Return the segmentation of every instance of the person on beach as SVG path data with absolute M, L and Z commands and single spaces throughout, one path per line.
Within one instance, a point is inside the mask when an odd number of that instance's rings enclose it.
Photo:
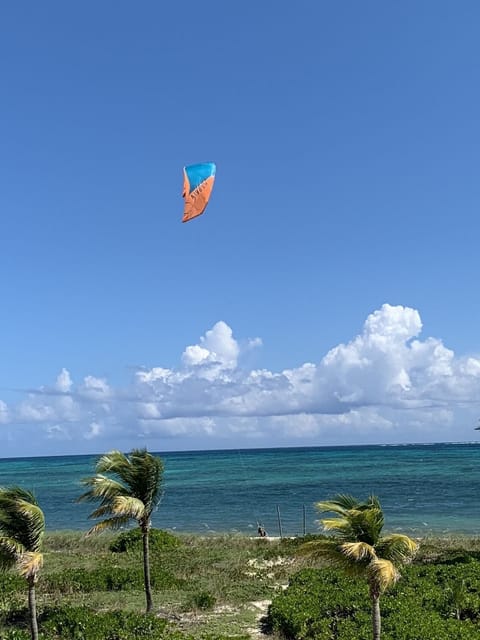
M 267 535 L 267 534 L 263 526 L 259 524 L 258 527 L 258 535 L 261 537 L 266 537 Z

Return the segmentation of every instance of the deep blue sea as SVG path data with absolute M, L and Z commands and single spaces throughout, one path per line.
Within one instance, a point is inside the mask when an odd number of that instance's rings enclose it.
M 380 499 L 386 516 L 386 529 L 415 535 L 459 533 L 476 534 L 480 528 L 480 443 L 469 444 L 453 444 L 295 448 L 161 453 L 165 466 L 162 501 L 153 518 L 154 527 L 184 532 L 209 533 L 238 532 L 255 535 L 258 521 L 262 523 L 270 535 L 280 535 L 279 520 L 284 535 L 319 532 L 314 503 L 340 493 L 350 493 L 361 499 L 374 492 Z M 81 479 L 93 474 L 97 456 L 76 456 L 0 459 L 0 486 L 20 485 L 34 492 L 46 516 L 47 530 L 88 529 L 92 523 L 87 516 L 94 507 L 90 504 L 77 504 L 76 499 L 82 491 Z

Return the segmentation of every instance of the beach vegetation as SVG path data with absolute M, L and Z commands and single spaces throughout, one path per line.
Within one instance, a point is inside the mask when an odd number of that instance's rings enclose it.
M 115 553 L 121 553 L 137 551 L 142 548 L 143 540 L 142 532 L 139 528 L 135 528 L 121 533 L 113 539 L 109 545 L 109 550 Z M 167 531 L 151 528 L 149 534 L 149 546 L 151 552 L 174 548 L 179 546 L 180 542 L 179 538 Z
M 187 609 L 196 609 L 205 611 L 208 610 L 212 610 L 216 602 L 216 599 L 214 595 L 208 591 L 202 590 L 192 594 L 190 599 L 187 604 L 188 604 Z
M 142 570 L 138 566 L 132 567 L 123 567 L 113 562 L 107 562 L 90 570 L 71 568 L 45 576 L 45 587 L 54 590 L 58 590 L 64 593 L 72 593 L 81 592 L 86 593 L 98 591 L 135 591 L 144 587 L 144 578 Z M 151 572 L 151 587 L 156 590 L 174 589 L 183 586 L 183 580 L 177 578 L 170 572 L 156 565 Z
M 383 635 L 390 640 L 472 640 L 480 635 L 480 562 L 475 560 L 468 564 L 449 565 L 443 564 L 413 564 L 404 568 L 402 579 L 382 596 L 382 609 Z M 326 565 L 322 568 L 306 568 L 301 570 L 290 579 L 288 588 L 277 595 L 270 606 L 268 621 L 272 630 L 282 637 L 300 640 L 367 640 L 371 635 L 371 602 L 367 592 L 357 579 Z M 459 584 L 462 585 L 460 594 L 456 591 Z
M 146 617 L 140 613 L 117 611 L 100 612 L 88 606 L 54 606 L 44 609 L 39 618 L 41 629 L 39 640 L 135 640 L 139 638 L 149 638 L 153 640 L 173 640 L 183 638 L 183 634 L 174 632 L 174 630 L 169 628 L 166 620 L 150 616 Z M 8 630 L 1 638 L 7 640 L 21 640 L 26 637 L 23 630 L 20 628 Z
M 87 537 L 81 532 L 46 532 L 43 545 L 45 563 L 36 589 L 40 640 L 96 640 L 95 620 L 99 637 L 134 640 L 134 620 L 138 620 L 139 630 L 153 618 L 162 623 L 152 628 L 150 637 L 165 640 L 244 640 L 261 637 L 262 630 L 270 630 L 272 640 L 295 637 L 299 640 L 366 640 L 371 637 L 371 603 L 364 583 L 319 559 L 312 568 L 310 558 L 295 554 L 305 539 L 262 539 L 237 535 L 206 536 L 175 534 L 179 543 L 172 547 L 151 551 L 152 590 L 155 604 L 152 617 L 143 615 L 145 598 L 142 568 L 142 547 L 116 554 L 108 549 L 118 534 L 107 530 L 103 536 Z M 419 550 L 412 563 L 402 569 L 402 578 L 382 595 L 382 632 L 385 640 L 470 640 L 480 637 L 480 562 L 477 557 L 480 546 L 478 538 L 448 538 L 421 541 Z M 29 640 L 29 616 L 24 594 L 25 582 L 17 573 L 0 573 L 0 640 Z M 325 535 L 309 536 L 308 541 L 325 539 Z
M 28 605 L 30 633 L 32 640 L 38 640 L 38 625 L 36 607 L 36 595 L 35 588 L 43 562 L 42 543 L 45 532 L 45 520 L 43 512 L 32 493 L 19 487 L 0 488 L 0 568 L 5 569 L 15 568 L 18 574 L 27 581 L 28 589 Z
M 284 551 L 281 541 L 266 542 L 234 534 L 215 537 L 180 534 L 174 547 L 151 551 L 152 588 L 155 604 L 153 614 L 168 621 L 169 629 L 176 629 L 187 636 L 199 639 L 248 638 L 247 630 L 256 627 L 259 608 L 258 602 L 268 603 L 277 591 L 279 583 L 286 582 L 293 569 L 289 553 Z M 70 608 L 85 607 L 100 613 L 121 611 L 140 614 L 144 600 L 141 566 L 142 548 L 125 553 L 113 553 L 108 548 L 116 537 L 108 531 L 100 538 L 85 537 L 81 532 L 47 534 L 45 540 L 45 567 L 39 587 L 40 634 L 45 633 L 48 617 L 43 614 L 60 605 L 66 616 Z M 16 629 L 26 630 L 27 613 L 19 596 L 22 585 L 14 575 L 0 575 L 0 593 L 4 602 L 4 614 L 0 620 L 0 639 Z M 49 631 L 48 640 L 56 638 Z M 261 609 L 266 612 L 267 604 L 262 604 Z
M 384 524 L 384 515 L 377 496 L 370 496 L 365 502 L 361 502 L 352 496 L 340 494 L 331 500 L 317 503 L 316 507 L 321 512 L 333 513 L 334 516 L 320 521 L 325 531 L 334 534 L 329 538 L 307 542 L 301 547 L 300 552 L 344 571 L 350 576 L 362 578 L 367 581 L 372 611 L 372 640 L 380 640 L 381 628 L 380 597 L 389 588 L 396 583 L 400 576 L 398 567 L 411 561 L 417 551 L 418 544 L 408 536 L 401 534 L 382 535 Z
M 91 518 L 102 519 L 90 529 L 89 534 L 99 533 L 107 529 L 118 529 L 127 525 L 132 520 L 136 521 L 141 533 L 143 552 L 143 571 L 147 613 L 152 611 L 153 606 L 150 563 L 149 535 L 151 527 L 151 515 L 161 499 L 161 485 L 163 470 L 163 463 L 159 457 L 151 454 L 145 449 L 134 449 L 128 456 L 118 451 L 112 451 L 100 457 L 96 465 L 96 472 L 94 476 L 84 479 L 83 484 L 89 489 L 79 497 L 79 501 L 99 502 L 99 506 L 90 514 Z

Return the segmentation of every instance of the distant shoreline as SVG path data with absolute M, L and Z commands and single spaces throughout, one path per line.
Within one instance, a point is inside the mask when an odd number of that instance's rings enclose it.
M 255 540 L 269 542 L 278 542 L 282 540 L 292 540 L 304 537 L 300 535 L 294 536 L 290 536 L 268 535 L 264 537 L 237 532 L 218 532 L 207 535 L 199 532 L 173 531 L 169 529 L 164 530 L 181 538 L 211 539 L 209 540 L 230 538 L 234 539 Z M 453 533 L 435 534 L 427 534 L 423 536 L 410 536 L 418 542 L 426 542 L 434 544 L 441 542 L 450 543 L 456 540 L 459 542 L 476 542 L 480 543 L 480 535 L 476 535 L 464 533 Z M 47 538 L 63 537 L 81 538 L 86 536 L 87 530 L 59 529 L 55 530 L 47 530 L 45 534 Z M 130 529 L 136 529 L 136 524 L 134 526 L 116 531 L 109 530 L 96 535 L 96 538 L 113 539 L 120 534 Z M 152 528 L 162 530 L 160 526 Z M 306 536 L 318 535 L 310 533 Z M 389 534 L 388 529 L 384 533 Z M 319 530 L 318 534 L 322 534 Z

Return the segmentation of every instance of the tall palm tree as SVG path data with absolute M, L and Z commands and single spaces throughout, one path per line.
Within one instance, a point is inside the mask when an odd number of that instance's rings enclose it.
M 45 521 L 43 513 L 32 493 L 19 487 L 0 488 L 0 568 L 5 569 L 15 567 L 26 580 L 28 585 L 28 598 L 31 636 L 32 640 L 38 640 L 38 627 L 36 611 L 35 585 L 37 581 L 39 572 L 43 564 L 43 556 L 41 552 L 42 542 L 45 531 Z
M 160 458 L 152 455 L 144 449 L 134 449 L 128 456 L 118 451 L 112 451 L 100 457 L 96 465 L 96 475 L 83 480 L 82 483 L 90 489 L 80 496 L 79 501 L 99 502 L 100 506 L 90 514 L 90 518 L 105 518 L 92 527 L 88 534 L 98 533 L 108 529 L 118 529 L 133 519 L 137 522 L 142 532 L 144 577 L 147 613 L 151 611 L 153 606 L 150 575 L 149 542 L 149 532 L 151 525 L 151 515 L 161 498 L 160 488 L 163 472 L 163 464 Z
M 410 561 L 416 552 L 419 545 L 406 535 L 396 534 L 381 536 L 384 523 L 384 515 L 377 497 L 371 496 L 363 503 L 349 495 L 338 495 L 331 500 L 317 503 L 316 508 L 321 512 L 333 512 L 335 517 L 320 520 L 324 530 L 332 532 L 334 536 L 327 539 L 308 542 L 301 547 L 301 553 L 323 560 L 330 564 L 344 569 L 348 574 L 365 578 L 368 584 L 372 607 L 373 640 L 380 640 L 381 630 L 380 595 L 400 578 L 398 567 Z

